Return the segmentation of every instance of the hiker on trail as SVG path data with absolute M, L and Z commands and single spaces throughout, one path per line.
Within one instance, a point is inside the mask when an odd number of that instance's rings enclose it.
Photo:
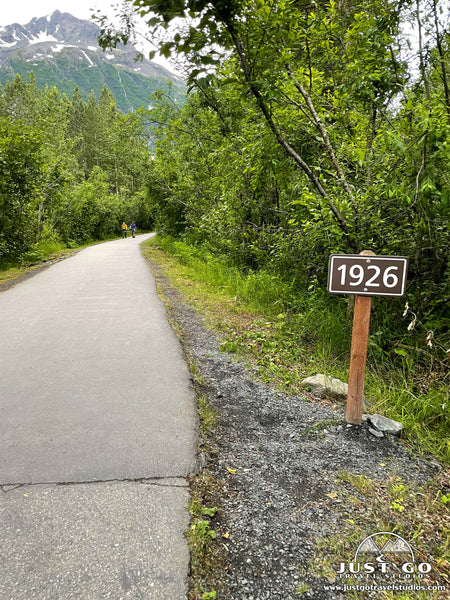
M 136 231 L 136 225 L 134 221 L 133 220 L 130 226 L 131 231 L 133 239 L 135 237 Z
M 123 222 L 121 227 L 122 233 L 122 239 L 127 238 L 127 226 L 125 222 Z

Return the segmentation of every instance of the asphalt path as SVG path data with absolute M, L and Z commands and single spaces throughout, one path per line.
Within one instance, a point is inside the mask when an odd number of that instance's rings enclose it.
M 194 395 L 181 346 L 168 321 L 165 309 L 156 293 L 153 277 L 140 253 L 139 244 L 149 235 L 92 246 L 0 294 L 0 599 L 79 600 L 101 599 L 186 600 L 189 552 L 183 534 L 188 525 L 187 505 L 188 501 L 187 476 L 196 470 L 197 421 Z

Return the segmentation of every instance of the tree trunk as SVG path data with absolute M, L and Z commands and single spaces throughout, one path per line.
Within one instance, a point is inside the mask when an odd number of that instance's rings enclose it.
M 350 235 L 348 226 L 344 218 L 329 197 L 318 178 L 309 166 L 287 141 L 281 133 L 274 121 L 268 107 L 259 91 L 253 82 L 250 70 L 242 43 L 236 31 L 231 23 L 224 21 L 232 39 L 236 50 L 238 54 L 245 80 L 261 111 L 267 123 L 275 136 L 278 143 L 303 171 L 324 200 L 326 201 L 340 228 L 345 235 L 349 244 L 352 248 L 356 249 L 356 244 Z

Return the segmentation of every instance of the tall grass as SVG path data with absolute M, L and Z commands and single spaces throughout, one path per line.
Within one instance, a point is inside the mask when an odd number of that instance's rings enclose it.
M 158 237 L 151 241 L 186 268 L 182 276 L 201 283 L 201 291 L 239 300 L 235 305 L 237 310 L 251 311 L 255 312 L 255 321 L 251 325 L 245 320 L 240 330 L 235 321 L 227 334 L 241 349 L 251 352 L 259 365 L 264 379 L 281 383 L 287 391 L 298 392 L 303 375 L 321 372 L 347 381 L 352 330 L 352 320 L 347 312 L 348 302 L 346 298 L 331 296 L 313 281 L 306 290 L 295 289 L 280 276 L 262 271 L 244 272 L 229 264 L 226 260 L 177 240 Z M 402 422 L 409 439 L 417 451 L 430 452 L 450 464 L 450 437 L 449 416 L 450 376 L 444 376 L 422 361 L 423 351 L 409 354 L 387 351 L 382 348 L 381 331 L 374 318 L 375 330 L 370 339 L 366 375 L 366 397 L 370 405 L 369 412 L 377 412 Z
M 193 269 L 198 279 L 216 291 L 222 292 L 228 295 L 236 297 L 250 308 L 259 311 L 264 311 L 270 314 L 283 311 L 288 304 L 291 293 L 290 286 L 276 276 L 263 271 L 252 271 L 245 273 L 230 264 L 222 257 L 213 256 L 208 251 L 190 246 L 185 243 L 169 237 L 161 238 L 157 237 L 157 243 L 163 250 L 177 259 L 180 263 Z
M 62 252 L 66 248 L 60 241 L 55 239 L 56 240 L 43 240 L 37 243 L 33 248 L 23 255 L 20 259 L 20 264 L 27 265 L 34 264 L 43 260 L 51 256 Z

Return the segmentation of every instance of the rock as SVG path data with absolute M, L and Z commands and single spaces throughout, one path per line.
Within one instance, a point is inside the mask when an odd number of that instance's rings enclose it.
M 348 390 L 348 384 L 343 382 L 339 379 L 330 377 L 323 374 L 317 374 L 317 375 L 309 377 L 303 380 L 302 383 L 306 388 L 309 388 L 312 393 L 318 396 L 328 396 L 337 398 L 340 397 L 346 397 Z
M 369 432 L 374 436 L 378 438 L 383 438 L 384 436 L 384 434 L 380 431 L 376 429 L 370 428 L 369 427 Z
M 403 425 L 396 421 L 390 419 L 381 415 L 375 414 L 373 415 L 369 415 L 368 419 L 373 426 L 381 432 L 390 434 L 399 436 L 403 429 Z

